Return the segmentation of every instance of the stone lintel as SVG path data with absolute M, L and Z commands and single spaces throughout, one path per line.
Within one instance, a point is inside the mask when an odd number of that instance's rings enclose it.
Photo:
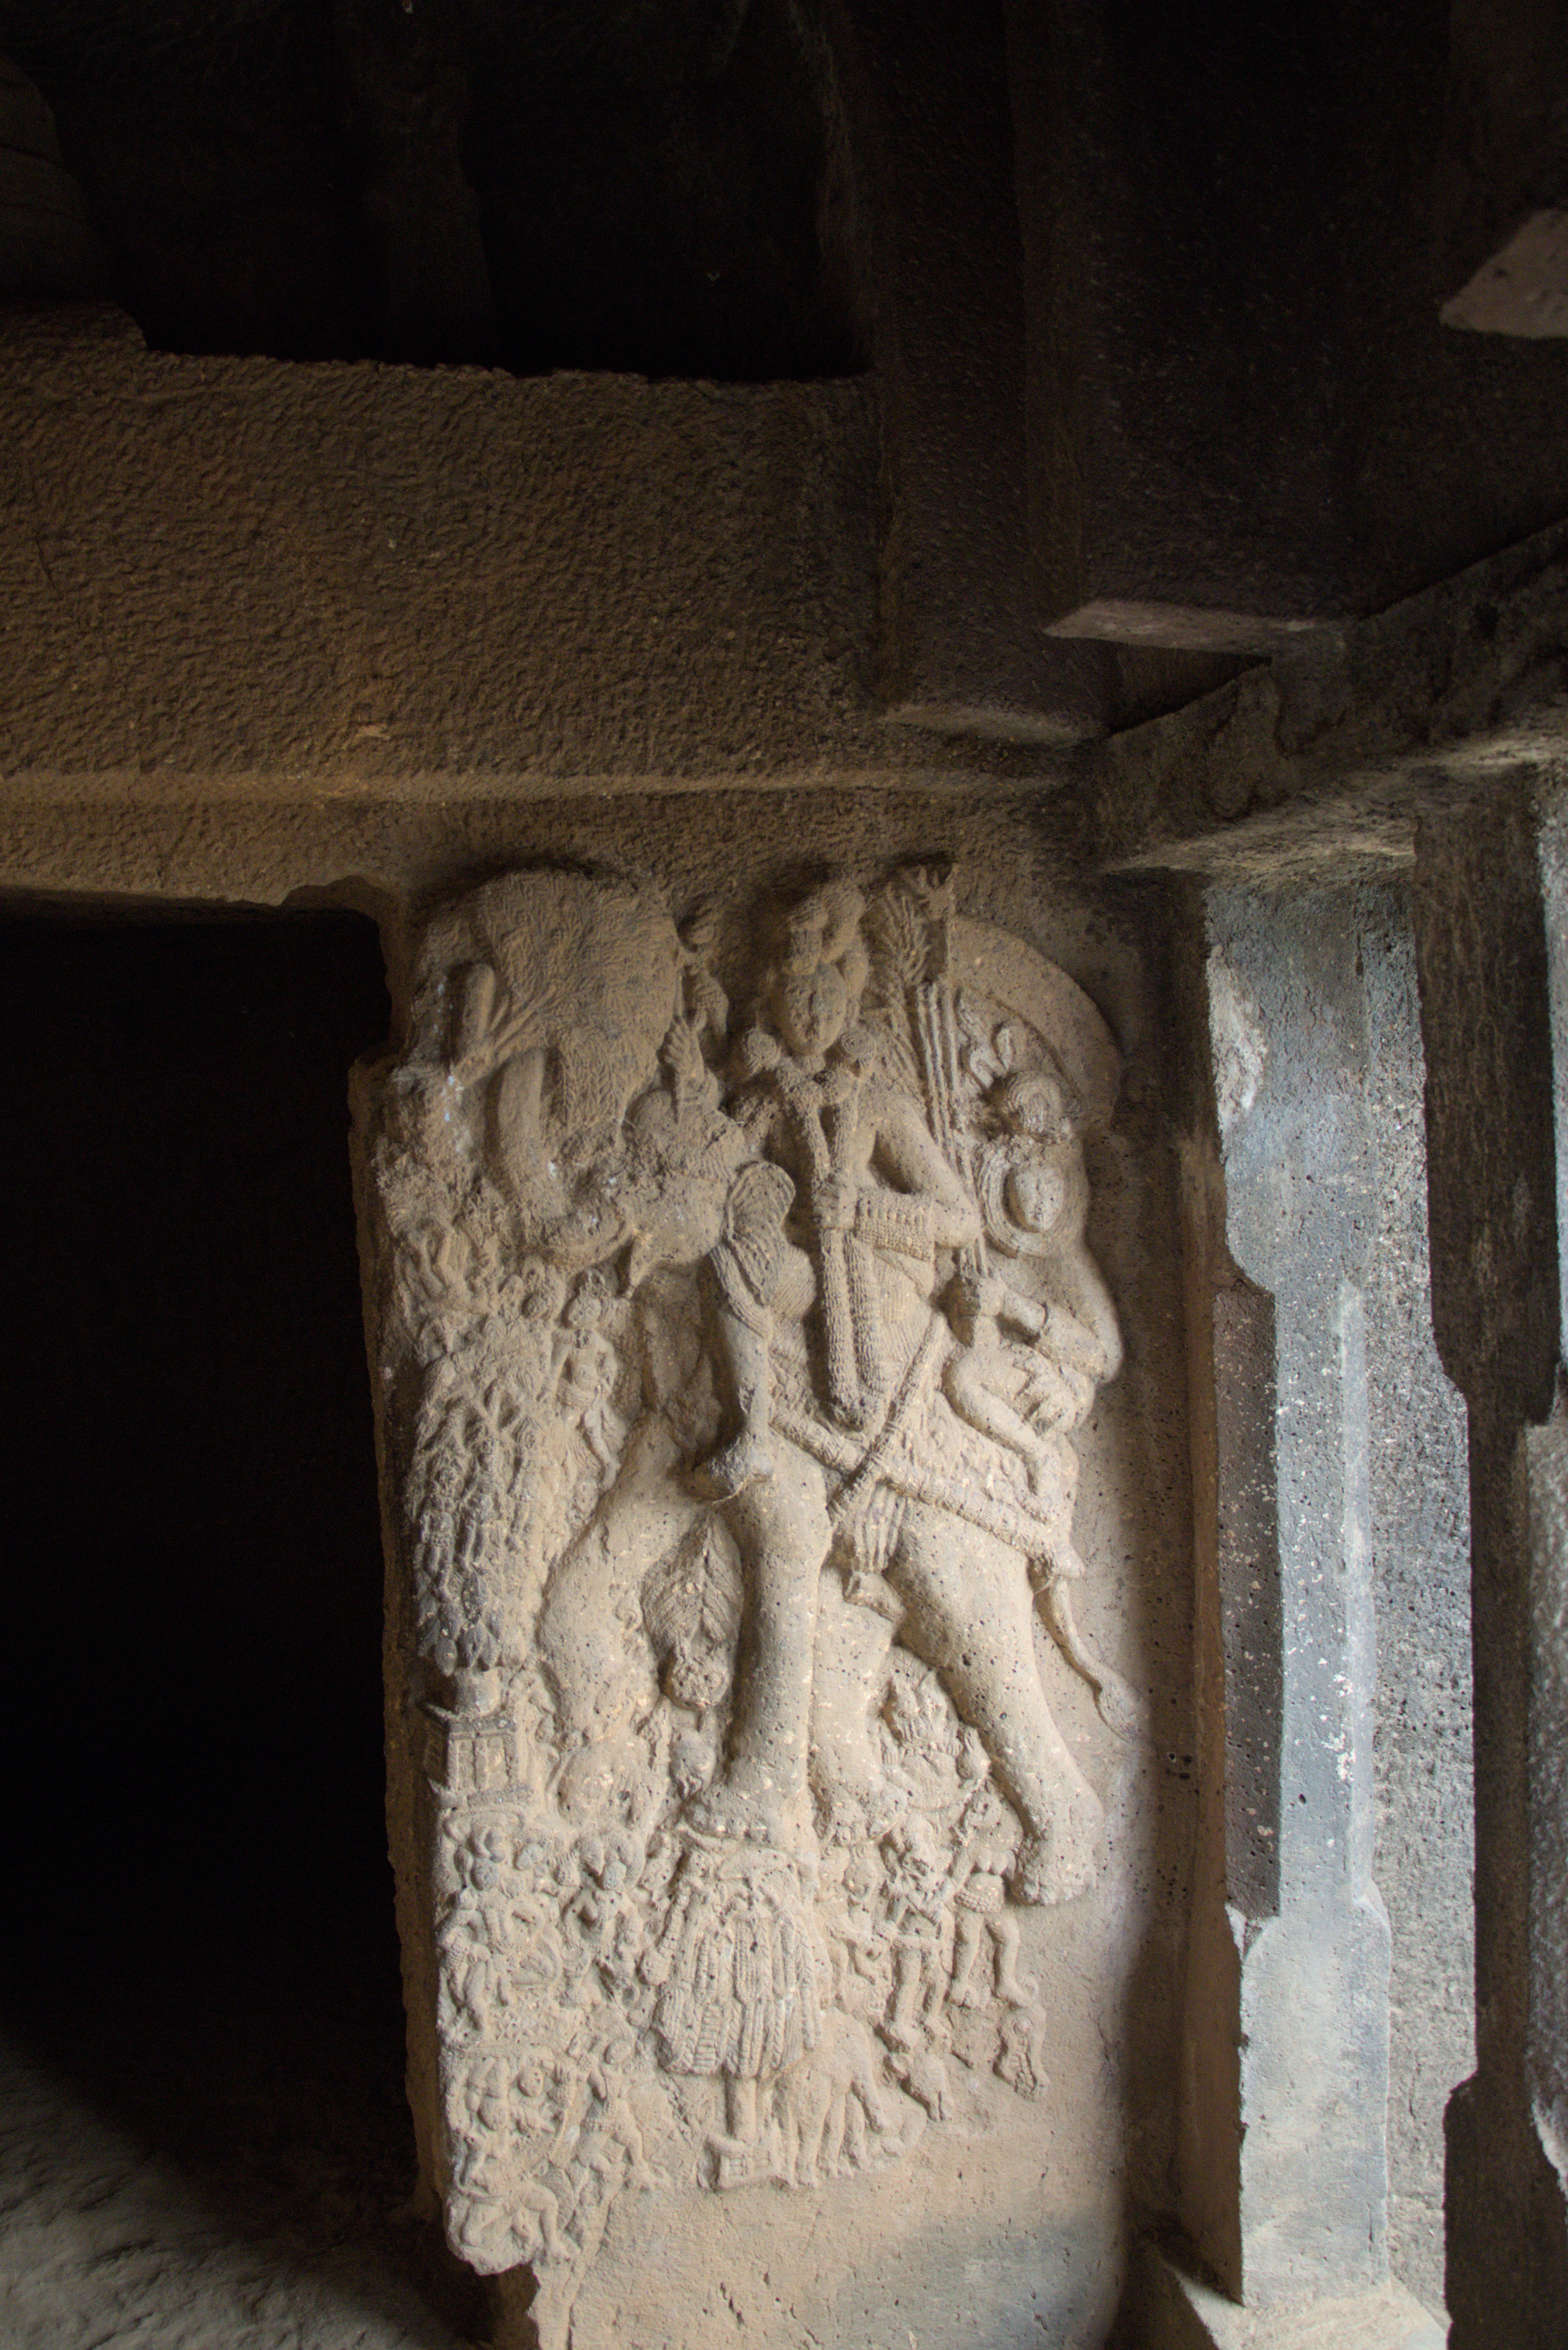
M 0 324 L 0 793 L 13 801 L 410 798 L 424 802 L 759 784 L 791 788 L 879 777 L 1026 772 L 1037 785 L 1064 773 L 1059 749 L 970 742 L 886 722 L 878 684 L 878 402 L 870 379 L 742 386 L 564 373 L 532 380 L 481 369 L 306 364 L 150 353 L 120 313 L 86 305 L 14 310 Z M 1034 712 L 1024 733 L 1082 735 L 1101 721 Z
M 1064 863 L 1069 855 L 1060 799 L 1039 805 L 1032 795 L 897 790 L 815 791 L 786 804 L 777 793 L 734 791 L 654 795 L 607 804 L 593 795 L 567 791 L 531 799 L 497 795 L 450 801 L 317 795 L 292 802 L 274 797 L 63 804 L 0 803 L 0 901 L 36 910 L 154 913 L 347 908 L 376 919 L 394 966 L 409 920 L 436 894 L 462 887 L 474 874 L 556 856 L 579 865 L 641 856 L 676 889 L 711 888 L 758 837 L 800 839 L 807 826 L 822 827 L 867 862 L 919 857 L 962 823 L 965 803 L 985 808 L 992 821 L 1018 820 L 1044 853 Z
M 1088 754 L 1098 857 L 1112 870 L 1187 870 L 1265 883 L 1321 874 L 1335 867 L 1407 862 L 1417 817 L 1472 797 L 1478 789 L 1563 757 L 1568 746 L 1568 525 L 1557 525 L 1361 623 L 1309 634 L 1289 650 L 1180 710 L 1116 735 Z

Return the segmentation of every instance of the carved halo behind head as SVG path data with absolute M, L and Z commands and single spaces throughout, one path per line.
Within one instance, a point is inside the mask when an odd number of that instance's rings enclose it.
M 1081 1128 L 1095 1127 L 1109 1118 L 1119 1088 L 1123 1058 L 1108 1024 L 1086 993 L 1067 972 L 1021 941 L 981 922 L 960 917 L 951 925 L 950 951 L 952 983 L 968 998 L 981 1000 L 1026 1025 L 1033 1034 L 1029 1061 L 1053 1062 L 1076 1107 Z

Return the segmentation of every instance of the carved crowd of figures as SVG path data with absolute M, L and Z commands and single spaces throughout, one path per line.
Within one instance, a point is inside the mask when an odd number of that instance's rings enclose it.
M 504 876 L 431 921 L 415 972 L 405 1053 L 375 1080 L 369 1139 L 389 1513 L 399 1532 L 413 1752 L 421 1776 L 421 1898 L 433 1937 L 449 2232 L 477 2268 L 535 2267 L 541 2339 L 557 2341 L 619 2196 L 664 2185 L 815 2187 L 842 2172 L 899 2160 L 929 2126 L 985 2125 L 986 2095 L 1046 2089 L 1049 2023 L 1021 1957 L 1021 1913 L 1089 1890 L 1097 1873 L 1102 1810 L 1051 1717 L 1034 1641 L 1042 1621 L 1116 1730 L 1131 1728 L 1133 1699 L 1084 1638 L 1075 1617 L 1076 1431 L 1121 1360 L 1116 1311 L 1086 1243 L 1085 1137 L 1111 1113 L 1120 1063 L 1100 1014 L 1068 977 L 1018 941 L 961 916 L 940 876 L 903 870 L 867 892 L 839 877 L 771 909 L 740 951 L 712 912 L 678 928 L 649 893 L 554 870 Z

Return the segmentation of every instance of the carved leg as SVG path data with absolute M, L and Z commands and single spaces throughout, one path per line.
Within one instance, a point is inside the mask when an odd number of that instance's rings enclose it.
M 732 2139 L 741 2145 L 750 2146 L 757 2137 L 757 2084 L 755 2079 L 726 2074 L 725 2082 L 727 2126 Z
M 916 2046 L 919 2037 L 914 2023 L 915 2010 L 924 1981 L 924 1958 L 920 1946 L 907 1940 L 898 1945 L 896 1957 L 897 1991 L 893 2012 L 885 2031 L 889 2043 L 901 2049 Z
M 939 1942 L 928 1951 L 924 1968 L 925 1994 L 921 2016 L 923 2030 L 929 2039 L 944 2041 L 950 2036 L 945 2011 L 947 1984 L 951 1963 L 950 1947 L 944 1952 Z
M 756 2176 L 759 2139 L 758 2084 L 755 2078 L 724 2074 L 727 2137 L 711 2135 L 708 2142 L 715 2158 L 713 2183 L 722 2192 L 746 2185 Z
M 773 1478 L 775 1464 L 769 1447 L 772 1399 L 769 1331 L 753 1326 L 727 1307 L 714 1310 L 722 1359 L 727 1367 L 738 1426 L 729 1440 L 691 1470 L 691 1489 L 705 1500 L 732 1500 L 756 1482 Z
M 873 1711 L 884 1677 L 894 1628 L 886 1617 L 846 1601 L 841 1576 L 831 1567 L 821 1576 L 816 1649 L 814 1665 L 811 1736 L 819 1794 L 861 1802 L 872 1809 L 887 1793 L 882 1761 L 873 1729 Z
M 940 1675 L 961 1717 L 980 1732 L 1000 1783 L 1023 1816 L 1029 1836 L 1012 1883 L 1016 1897 L 1026 1901 L 1061 1901 L 1090 1888 L 1096 1879 L 1103 1811 L 1059 1734 L 1041 1686 L 1033 1646 L 1033 1606 L 1024 1563 L 993 1539 L 916 1505 L 909 1507 L 888 1576 L 909 1608 L 899 1637 Z
M 895 2119 L 884 2101 L 878 2077 L 878 2061 L 871 2041 L 864 2026 L 852 2018 L 841 2019 L 836 2026 L 844 2054 L 846 2072 L 874 2129 L 884 2135 L 895 2128 Z
M 741 1835 L 758 1825 L 775 1841 L 784 1841 L 804 1806 L 806 1792 L 814 1653 L 821 1570 L 832 1538 L 821 1471 L 793 1447 L 780 1444 L 774 1477 L 753 1484 L 729 1504 L 725 1514 L 741 1553 L 746 1586 L 739 1676 L 727 1773 L 693 1810 L 693 1821 L 710 1834 Z
M 1004 1911 L 986 1921 L 996 1950 L 996 1987 L 999 1997 L 1009 2006 L 1023 2008 L 1028 2006 L 1038 1987 L 1033 1979 L 1020 1979 L 1016 1971 L 1020 1943 L 1020 1931 L 1016 1919 Z
M 982 1938 L 982 1919 L 972 1910 L 961 1909 L 957 1917 L 952 1975 L 947 1996 L 953 2004 L 962 2007 L 980 2005 L 984 1996 L 983 1990 L 971 1984 L 978 1950 Z
M 830 2097 L 825 2120 L 818 2159 L 819 2176 L 830 2178 L 837 2174 L 844 2149 L 846 2126 L 848 2100 L 846 2094 L 840 2093 Z
M 829 2137 L 833 2099 L 832 2080 L 808 2058 L 799 2066 L 786 2094 L 788 2111 L 798 2133 L 798 2147 L 793 2174 L 797 2186 L 814 2188 L 823 2174 L 825 2141 Z M 826 2168 L 831 2176 L 831 2162 Z
M 517 2178 L 509 2190 L 523 2210 L 535 2215 L 539 2242 L 551 2258 L 558 2259 L 566 2255 L 569 2249 L 559 2233 L 557 2199 L 549 2189 L 524 2178 Z

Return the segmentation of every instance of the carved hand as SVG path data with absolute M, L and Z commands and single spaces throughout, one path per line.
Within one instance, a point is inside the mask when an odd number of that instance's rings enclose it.
M 991 1276 L 978 1274 L 965 1274 L 954 1284 L 957 1300 L 968 1317 L 973 1319 L 998 1315 L 1006 1309 L 1010 1295 L 1003 1284 Z
M 826 1175 L 815 1188 L 813 1197 L 814 1212 L 819 1230 L 847 1232 L 854 1224 L 858 1189 L 855 1177 L 850 1173 L 840 1171 Z

